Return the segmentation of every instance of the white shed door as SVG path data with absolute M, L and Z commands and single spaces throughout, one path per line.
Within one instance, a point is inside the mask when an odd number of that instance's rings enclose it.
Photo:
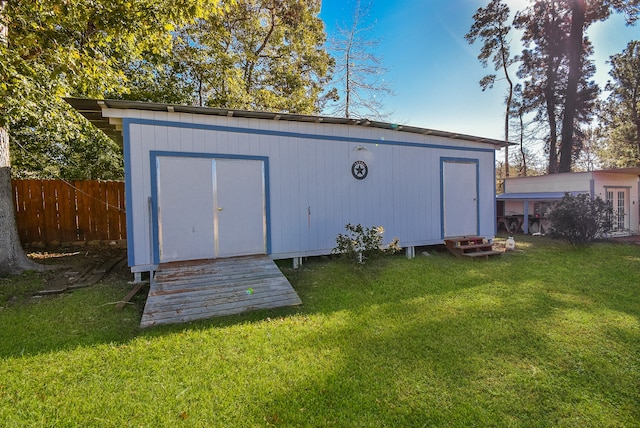
M 203 259 L 214 257 L 214 212 L 212 163 L 211 159 L 183 157 L 157 157 L 158 220 L 158 239 L 160 262 Z
M 217 257 L 224 257 L 253 254 L 266 254 L 266 217 L 264 171 L 264 165 L 262 161 L 248 160 L 215 160 L 216 193 L 216 253 Z
M 266 216 L 264 166 L 262 161 L 163 156 L 157 158 L 158 230 L 159 261 L 164 262 L 202 259 L 266 253 Z
M 478 232 L 478 206 L 477 183 L 477 163 L 457 161 L 445 161 L 443 164 L 442 184 L 443 192 L 443 227 L 444 237 L 450 237 L 476 235 Z

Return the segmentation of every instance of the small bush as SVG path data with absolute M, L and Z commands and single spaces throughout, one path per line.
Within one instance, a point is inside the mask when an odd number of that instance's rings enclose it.
M 367 228 L 359 224 L 357 225 L 347 224 L 345 227 L 347 234 L 339 234 L 336 238 L 336 247 L 332 250 L 332 254 L 336 254 L 344 256 L 357 263 L 364 263 L 365 259 L 377 257 L 386 254 L 392 254 L 397 252 L 401 249 L 398 238 L 394 238 L 388 246 L 383 246 L 383 239 L 384 229 L 382 226 Z
M 562 200 L 556 203 L 553 207 L 549 215 L 549 219 L 551 223 L 551 237 L 565 241 L 576 247 L 589 245 L 603 234 L 610 230 L 613 211 L 610 205 L 605 202 L 600 198 L 592 199 L 586 194 L 581 194 L 574 196 L 566 193 Z

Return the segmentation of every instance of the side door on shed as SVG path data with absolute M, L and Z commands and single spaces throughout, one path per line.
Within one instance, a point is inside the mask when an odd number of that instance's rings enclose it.
M 441 158 L 441 204 L 442 238 L 479 235 L 479 203 L 478 199 L 479 191 L 478 185 L 479 163 L 477 159 L 449 158 Z

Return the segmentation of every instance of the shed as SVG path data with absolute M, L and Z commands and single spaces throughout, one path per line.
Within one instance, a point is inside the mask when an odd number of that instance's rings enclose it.
M 588 194 L 592 198 L 598 197 L 610 204 L 614 211 L 612 236 L 637 235 L 640 228 L 639 186 L 640 168 L 624 168 L 582 172 L 563 173 L 532 177 L 522 177 L 506 178 L 504 184 L 504 193 L 497 196 L 498 227 L 504 226 L 511 231 L 521 231 L 525 233 L 543 233 L 550 226 L 546 218 L 551 204 L 561 199 L 565 193 L 576 194 Z
M 361 119 L 352 119 L 109 100 L 67 99 L 71 105 L 112 138 L 121 143 L 124 151 L 129 265 L 134 273 L 154 270 L 161 263 L 177 261 L 264 254 L 273 259 L 293 258 L 295 263 L 305 257 L 329 254 L 347 223 L 384 227 L 387 241 L 396 236 L 411 255 L 415 246 L 442 244 L 445 237 L 476 235 L 492 239 L 495 235 L 495 151 L 504 145 L 504 141 Z

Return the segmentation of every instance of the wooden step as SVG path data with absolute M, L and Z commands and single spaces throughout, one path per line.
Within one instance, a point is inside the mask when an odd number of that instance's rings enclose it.
M 492 245 L 484 237 L 474 236 L 463 236 L 461 237 L 453 237 L 445 239 L 444 242 L 447 249 L 453 254 L 458 257 L 468 257 L 475 258 L 482 257 L 487 258 L 490 256 L 499 255 L 503 252 L 493 250 Z
M 474 258 L 481 257 L 488 258 L 489 256 L 500 255 L 502 254 L 502 252 L 494 250 L 487 250 L 485 251 L 480 251 L 467 253 L 463 253 L 462 256 L 465 257 L 470 257 Z
M 488 243 L 483 243 L 481 244 L 462 245 L 454 247 L 458 248 L 464 251 L 471 250 L 490 248 L 492 247 L 492 245 Z

